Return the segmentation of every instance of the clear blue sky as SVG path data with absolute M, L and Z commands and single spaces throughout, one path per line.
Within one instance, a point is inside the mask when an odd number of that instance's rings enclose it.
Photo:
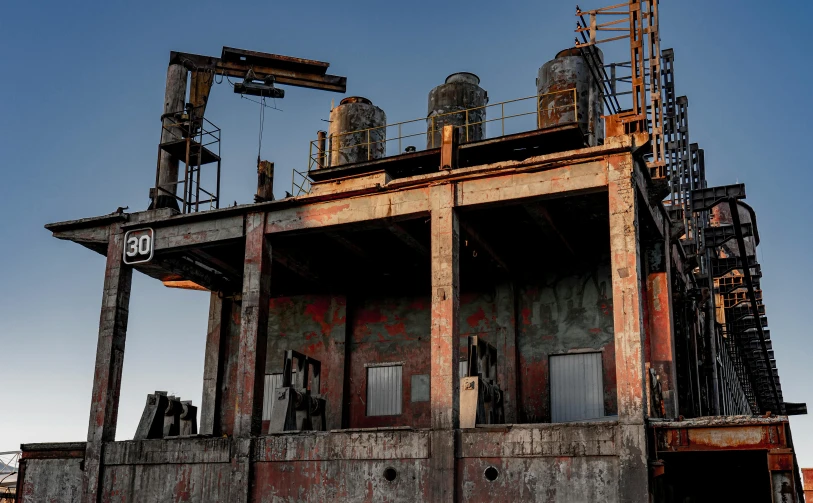
M 348 94 L 367 96 L 384 109 L 390 122 L 417 118 L 426 113 L 426 94 L 449 74 L 459 70 L 478 73 L 493 102 L 532 95 L 537 68 L 574 40 L 574 3 L 565 1 L 441 2 L 418 0 L 411 2 L 97 2 L 3 2 L 0 8 L 0 211 L 0 347 L 3 402 L 11 412 L 0 413 L 0 451 L 15 449 L 23 442 L 85 440 L 104 270 L 104 258 L 79 246 L 53 239 L 42 227 L 45 223 L 110 213 L 119 206 L 146 209 L 148 189 L 153 183 L 167 60 L 170 49 L 218 56 L 223 45 L 329 61 L 332 73 L 348 76 Z M 668 0 L 661 3 L 662 48 L 675 47 L 677 93 L 689 95 L 691 138 L 705 149 L 709 184 L 747 183 L 748 202 L 758 211 L 767 312 L 786 400 L 813 403 L 813 344 L 806 320 L 813 267 L 811 230 L 813 167 L 803 149 L 810 145 L 811 81 L 809 21 L 813 16 L 813 3 L 801 0 L 783 2 L 781 8 L 750 0 Z M 200 403 L 208 294 L 168 289 L 139 274 L 134 276 L 119 422 L 119 439 L 133 435 L 147 393 L 160 388 Z M 290 186 L 291 168 L 304 169 L 308 142 L 323 127 L 334 94 L 288 87 L 286 98 L 266 114 L 264 157 L 277 162 L 277 196 Z M 223 200 L 250 203 L 255 186 L 258 109 L 223 86 L 215 87 L 207 117 L 223 128 Z M 794 438 L 802 466 L 813 466 L 813 418 L 792 418 Z M 584 2 L 583 9 L 604 6 L 604 2 Z

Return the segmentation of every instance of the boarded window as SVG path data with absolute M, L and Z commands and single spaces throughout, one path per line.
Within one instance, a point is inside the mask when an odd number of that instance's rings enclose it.
M 373 366 L 367 368 L 367 416 L 381 416 L 400 415 L 402 411 L 402 365 L 388 365 L 386 366 Z
M 575 421 L 600 418 L 604 416 L 603 379 L 601 353 L 582 353 L 574 354 L 550 356 L 551 422 L 560 422 Z
M 416 374 L 411 376 L 411 386 L 410 390 L 411 402 L 426 402 L 430 401 L 430 376 L 427 374 Z

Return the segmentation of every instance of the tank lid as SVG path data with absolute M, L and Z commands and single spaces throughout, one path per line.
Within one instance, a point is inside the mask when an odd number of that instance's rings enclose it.
M 573 47 L 575 48 L 570 48 L 562 50 L 557 53 L 555 57 L 557 58 L 571 56 L 581 56 L 581 50 L 578 48 Z
M 475 85 L 479 85 L 480 81 L 479 77 L 475 74 L 468 72 L 458 72 L 448 76 L 445 80 L 445 83 L 453 83 L 457 82 L 470 83 Z
M 356 96 L 353 96 L 342 99 L 339 104 L 341 105 L 353 103 L 362 103 L 372 105 L 371 100 L 363 97 Z

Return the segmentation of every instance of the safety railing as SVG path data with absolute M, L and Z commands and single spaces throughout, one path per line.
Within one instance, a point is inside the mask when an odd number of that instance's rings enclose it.
M 310 191 L 309 173 L 317 169 L 384 158 L 402 154 L 440 147 L 443 125 L 454 124 L 459 130 L 461 143 L 508 135 L 552 125 L 578 122 L 578 96 L 575 88 L 562 90 L 434 115 L 426 117 L 328 136 L 324 132 L 320 132 L 317 139 L 310 142 L 309 147 L 307 171 L 293 170 L 291 193 L 296 196 Z M 500 123 L 499 134 L 486 135 L 487 123 Z M 413 138 L 426 138 L 425 146 L 406 144 Z M 499 115 L 495 117 L 488 117 L 498 111 Z M 536 122 L 530 122 L 535 115 Z
M 220 144 L 222 130 L 203 116 L 203 107 L 188 107 L 183 110 L 164 114 L 161 118 L 162 124 L 161 142 L 158 149 L 158 166 L 160 167 L 162 155 L 167 154 L 183 165 L 183 177 L 175 181 L 160 183 L 157 169 L 154 196 L 165 196 L 175 199 L 180 205 L 182 213 L 199 212 L 202 205 L 207 204 L 209 209 L 219 208 L 221 155 Z M 212 192 L 202 187 L 202 166 L 215 162 L 216 168 L 207 181 L 215 186 Z

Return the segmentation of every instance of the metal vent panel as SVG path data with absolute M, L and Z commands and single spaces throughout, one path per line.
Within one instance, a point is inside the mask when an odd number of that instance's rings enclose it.
M 367 416 L 381 416 L 400 415 L 402 412 L 402 365 L 391 365 L 389 366 L 376 366 L 367 368 Z
M 601 353 L 581 353 L 577 354 L 550 356 L 550 379 L 552 422 L 566 422 L 600 418 L 604 416 L 603 379 Z

